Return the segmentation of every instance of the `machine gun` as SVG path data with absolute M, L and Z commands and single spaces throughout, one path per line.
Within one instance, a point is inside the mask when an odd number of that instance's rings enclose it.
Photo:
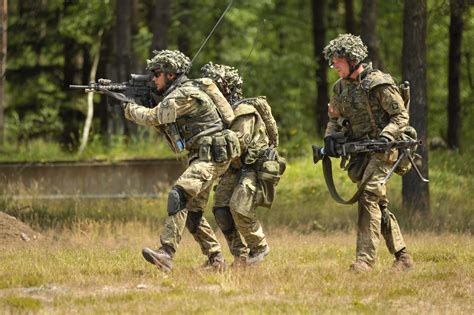
M 417 173 L 420 179 L 424 182 L 429 182 L 429 180 L 423 177 L 413 157 L 416 146 L 424 144 L 421 140 L 399 140 L 388 142 L 377 140 L 364 140 L 352 142 L 346 142 L 347 138 L 338 133 L 334 136 L 335 142 L 335 151 L 338 156 L 342 157 L 343 161 L 347 160 L 351 154 L 370 152 L 384 152 L 391 149 L 398 149 L 399 153 L 398 158 L 385 177 L 381 180 L 380 184 L 385 184 L 394 173 L 401 162 L 407 159 Z M 339 203 L 348 204 L 354 203 L 365 186 L 366 182 L 361 184 L 356 194 L 348 201 L 342 199 L 336 191 L 332 177 L 331 162 L 324 147 L 320 147 L 316 145 L 312 145 L 313 157 L 313 161 L 316 165 L 321 159 L 323 162 L 323 171 L 328 188 L 333 198 Z M 366 180 L 370 179 L 370 175 Z
M 83 89 L 87 93 L 97 93 L 104 94 L 120 101 L 128 103 L 130 102 L 142 105 L 148 107 L 153 107 L 157 104 L 156 100 L 158 97 L 156 88 L 152 81 L 152 75 L 135 74 L 131 74 L 131 78 L 128 82 L 116 83 L 108 79 L 99 79 L 98 82 L 92 82 L 87 85 L 69 85 L 69 88 L 76 89 Z

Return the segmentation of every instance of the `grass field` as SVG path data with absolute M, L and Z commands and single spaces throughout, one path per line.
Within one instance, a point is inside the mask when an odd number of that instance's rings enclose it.
M 93 223 L 76 225 L 74 229 L 66 232 L 47 231 L 43 240 L 28 243 L 3 245 L 0 251 L 0 313 L 38 313 L 42 314 L 91 313 L 144 313 L 153 314 L 176 313 L 211 314 L 224 313 L 243 314 L 266 313 L 393 313 L 472 314 L 474 309 L 474 244 L 472 235 L 460 234 L 435 235 L 430 233 L 408 234 L 406 239 L 416 263 L 415 270 L 404 273 L 396 273 L 391 268 L 392 258 L 382 245 L 376 270 L 368 274 L 353 274 L 347 270 L 354 256 L 355 236 L 353 232 L 328 234 L 315 232 L 304 234 L 278 229 L 267 231 L 272 251 L 262 265 L 243 269 L 228 269 L 223 272 L 204 271 L 199 267 L 205 259 L 187 231 L 175 260 L 175 268 L 171 274 L 165 275 L 142 259 L 140 251 L 143 246 L 155 246 L 157 232 L 137 222 L 124 224 Z M 226 258 L 230 261 L 229 252 L 225 249 Z M 218 234 L 222 244 L 222 235 Z

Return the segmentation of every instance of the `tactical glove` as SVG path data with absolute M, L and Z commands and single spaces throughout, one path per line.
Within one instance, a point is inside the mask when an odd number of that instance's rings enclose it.
M 334 138 L 330 136 L 326 136 L 324 139 L 325 147 L 325 154 L 331 157 L 339 157 L 339 155 L 336 151 L 336 142 Z

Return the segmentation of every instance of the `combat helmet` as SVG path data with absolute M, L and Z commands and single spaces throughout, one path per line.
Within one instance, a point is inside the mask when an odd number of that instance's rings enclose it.
M 168 73 L 184 73 L 190 65 L 190 59 L 181 52 L 177 50 L 166 50 L 156 51 L 156 50 L 152 52 L 156 55 L 152 59 L 148 59 L 146 62 L 147 64 L 146 69 L 152 71 L 158 69 L 163 72 Z
M 355 61 L 356 65 L 360 63 L 368 56 L 368 52 L 367 47 L 362 41 L 360 37 L 349 33 L 350 34 L 341 34 L 336 38 L 330 41 L 328 45 L 323 49 L 323 53 L 325 58 L 331 66 L 333 58 L 346 58 L 351 61 Z
M 216 84 L 221 91 L 226 97 L 228 96 L 235 101 L 242 98 L 242 89 L 243 81 L 236 68 L 229 66 L 225 65 L 215 64 L 213 62 L 209 62 L 201 68 L 201 75 L 208 78 L 212 79 Z

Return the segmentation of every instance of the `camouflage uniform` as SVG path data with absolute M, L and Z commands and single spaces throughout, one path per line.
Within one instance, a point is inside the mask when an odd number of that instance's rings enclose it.
M 214 197 L 213 211 L 217 222 L 225 237 L 232 255 L 238 260 L 247 260 L 248 255 L 251 259 L 260 256 L 261 260 L 268 253 L 269 249 L 263 229 L 256 215 L 257 205 L 257 196 L 258 158 L 270 146 L 270 142 L 265 125 L 260 114 L 248 99 L 241 100 L 242 92 L 241 87 L 242 81 L 236 69 L 222 65 L 215 65 L 210 62 L 202 68 L 203 75 L 212 78 L 223 93 L 233 103 L 235 118 L 230 127 L 238 136 L 242 154 L 239 159 L 234 160 L 217 185 Z
M 351 141 L 384 137 L 392 141 L 398 139 L 408 124 L 408 114 L 398 90 L 391 76 L 380 71 L 372 69 L 371 64 L 363 64 L 364 70 L 354 79 L 347 78 L 339 79 L 335 84 L 333 90 L 334 94 L 329 105 L 329 120 L 325 134 L 329 136 L 339 131 L 344 131 Z M 385 185 L 381 185 L 380 181 L 386 176 L 397 158 L 397 151 L 392 150 L 385 153 L 371 153 L 366 156 L 351 156 L 349 163 L 349 175 L 351 175 L 351 165 L 355 165 L 357 160 L 367 163 L 360 178 L 350 178 L 359 185 L 371 176 L 358 200 L 358 218 L 356 262 L 363 262 L 369 267 L 374 266 L 381 233 L 391 254 L 395 254 L 406 248 L 396 217 L 387 209 L 388 203 Z M 324 52 L 327 59 L 331 61 L 335 57 L 344 57 L 361 62 L 366 56 L 365 46 L 361 47 L 361 41 L 355 36 L 348 34 L 340 36 L 326 47 Z M 347 54 L 353 44 L 355 54 Z M 342 124 L 341 121 L 349 122 L 349 125 Z M 342 44 L 346 39 L 346 45 Z
M 178 193 L 183 192 L 182 200 L 186 201 L 185 206 L 174 213 L 169 213 L 171 193 L 168 202 L 168 209 L 169 215 L 166 219 L 160 238 L 162 246 L 171 250 L 170 257 L 177 250 L 185 225 L 200 245 L 202 252 L 209 257 L 221 251 L 220 246 L 212 229 L 202 214 L 203 210 L 207 203 L 210 190 L 213 184 L 228 168 L 230 160 L 226 155 L 225 159 L 217 161 L 212 154 L 206 158 L 199 154 L 202 142 L 205 137 L 213 139 L 223 133 L 224 126 L 213 101 L 201 88 L 201 82 L 194 80 L 184 80 L 154 108 L 148 108 L 135 104 L 128 104 L 125 108 L 125 117 L 138 124 L 152 126 L 164 134 L 173 151 L 177 152 L 181 150 L 180 143 L 189 151 L 189 166 L 175 183 L 174 187 Z M 167 51 L 160 51 L 155 58 L 165 55 Z M 156 63 L 152 65 L 153 69 L 157 67 Z

